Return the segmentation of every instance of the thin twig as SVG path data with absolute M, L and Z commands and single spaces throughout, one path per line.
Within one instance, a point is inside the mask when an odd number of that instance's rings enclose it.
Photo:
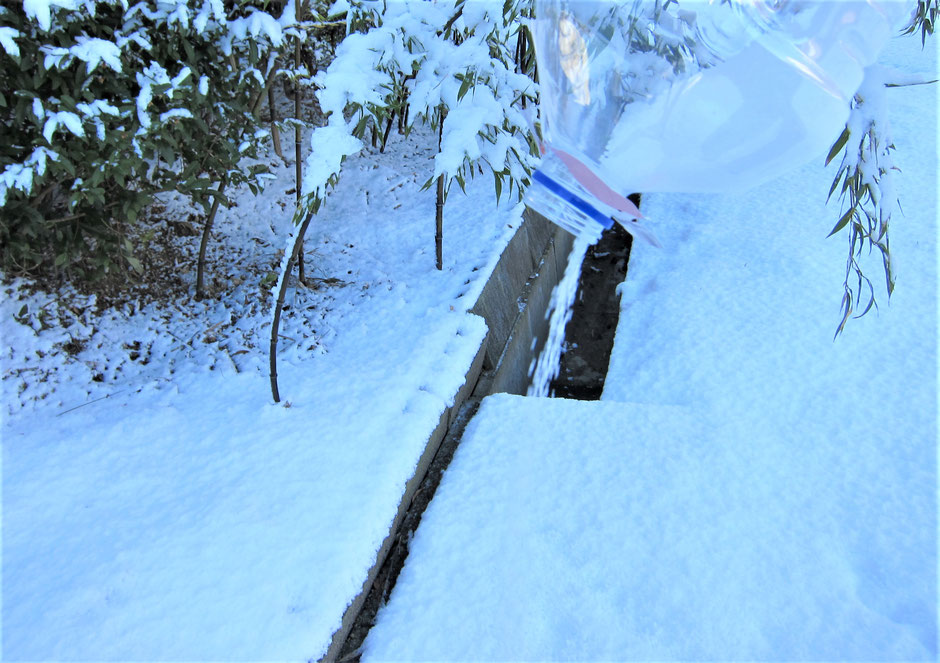
M 57 414 L 57 417 L 89 405 L 122 393 L 128 391 L 127 388 L 104 396 L 87 402 L 71 408 Z
M 205 223 L 201 239 L 199 252 L 197 262 L 197 273 L 195 299 L 198 301 L 204 298 L 204 281 L 205 263 L 207 247 L 211 232 L 218 210 L 224 190 L 228 183 L 228 174 L 225 174 L 220 181 L 208 216 Z

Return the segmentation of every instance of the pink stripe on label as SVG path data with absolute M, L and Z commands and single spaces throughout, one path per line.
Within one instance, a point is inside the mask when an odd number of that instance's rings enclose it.
M 548 148 L 552 150 L 565 165 L 579 183 L 599 200 L 607 205 L 625 213 L 632 217 L 641 219 L 645 218 L 631 201 L 610 188 L 607 184 L 583 163 L 568 153 L 549 145 Z

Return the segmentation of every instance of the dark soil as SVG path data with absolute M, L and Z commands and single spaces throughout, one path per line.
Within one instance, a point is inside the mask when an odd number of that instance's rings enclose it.
M 559 375 L 550 386 L 550 393 L 556 397 L 583 400 L 598 400 L 602 394 L 620 311 L 620 297 L 615 288 L 625 280 L 632 238 L 620 225 L 616 224 L 605 232 L 599 242 L 590 248 L 583 263 L 578 292 L 573 309 L 572 316 L 566 328 L 565 347 L 560 363 Z M 639 203 L 638 196 L 633 202 Z

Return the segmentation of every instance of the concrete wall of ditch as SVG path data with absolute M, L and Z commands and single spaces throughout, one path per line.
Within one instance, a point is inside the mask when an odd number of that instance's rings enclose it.
M 446 436 L 460 438 L 453 430 L 460 408 L 467 400 L 499 392 L 525 395 L 529 382 L 529 367 L 544 345 L 549 325 L 545 315 L 553 288 L 563 275 L 574 237 L 540 215 L 527 211 L 524 220 L 502 254 L 474 307 L 470 310 L 486 319 L 488 334 L 467 372 L 464 384 L 455 395 L 453 405 L 443 412 L 438 425 L 430 437 L 412 478 L 407 483 L 395 518 L 359 594 L 346 609 L 340 628 L 334 633 L 331 644 L 320 663 L 337 662 L 349 636 L 384 563 L 399 536 L 399 531 L 415 496 Z
M 478 396 L 500 392 L 524 395 L 528 387 L 530 365 L 541 351 L 547 337 L 548 327 L 546 313 L 552 291 L 563 275 L 574 237 L 539 214 L 526 210 L 525 220 L 507 246 L 475 305 L 471 311 L 485 318 L 489 330 L 484 357 L 484 372 L 475 392 Z

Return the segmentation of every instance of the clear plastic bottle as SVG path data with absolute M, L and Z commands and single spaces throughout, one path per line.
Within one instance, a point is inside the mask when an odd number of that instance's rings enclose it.
M 839 134 L 849 114 L 851 100 L 862 81 L 864 67 L 873 63 L 899 21 L 909 17 L 914 3 L 905 0 L 536 0 L 532 29 L 539 71 L 541 123 L 547 150 L 525 202 L 572 232 L 598 236 L 612 216 L 636 234 L 643 227 L 626 221 L 636 211 L 617 201 L 630 192 L 725 192 L 745 189 L 769 180 L 823 152 Z

